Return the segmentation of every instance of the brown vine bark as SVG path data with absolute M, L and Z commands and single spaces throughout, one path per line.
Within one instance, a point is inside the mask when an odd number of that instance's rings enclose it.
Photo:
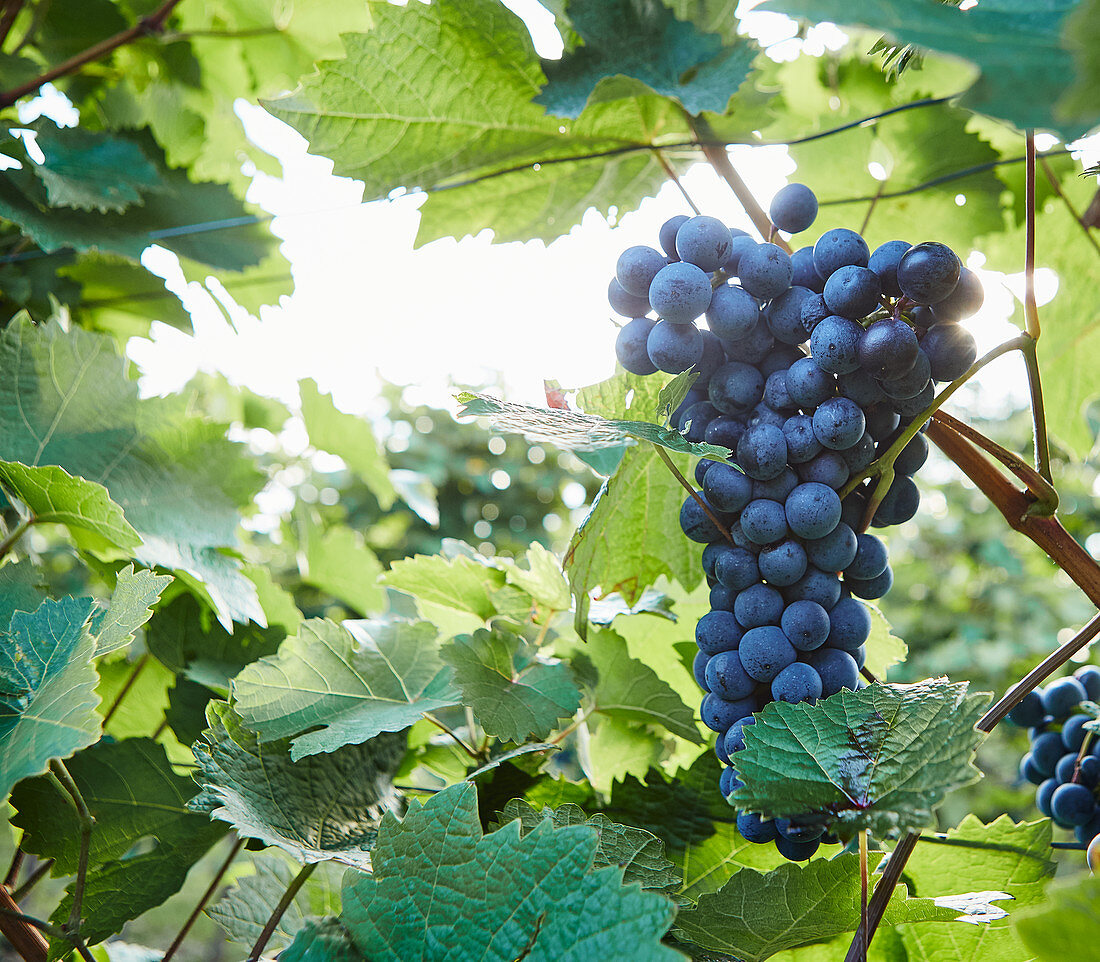
M 0 907 L 6 911 L 0 914 L 0 932 L 26 962 L 46 962 L 48 951 L 48 943 L 42 934 L 32 926 L 8 913 L 19 913 L 19 909 L 7 888 L 0 886 Z

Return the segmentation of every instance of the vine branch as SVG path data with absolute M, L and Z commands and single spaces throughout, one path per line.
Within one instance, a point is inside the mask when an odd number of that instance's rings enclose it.
M 429 713 L 424 713 L 423 717 L 438 728 L 450 736 L 466 754 L 476 761 L 481 761 L 481 757 L 477 751 L 469 746 L 459 735 L 433 715 Z
M 54 80 L 77 72 L 86 65 L 101 59 L 120 47 L 142 37 L 161 32 L 169 15 L 181 0 L 166 0 L 163 4 L 150 15 L 143 17 L 130 27 L 92 46 L 44 72 L 35 78 L 14 88 L 0 93 L 0 108 L 11 106 L 24 97 L 35 93 L 44 85 Z
M 0 932 L 26 962 L 46 962 L 49 947 L 46 940 L 39 930 L 42 926 L 38 921 L 21 913 L 11 893 L 0 885 Z
M 734 540 L 729 530 L 700 496 L 696 490 L 687 480 L 672 461 L 662 445 L 654 444 L 654 448 L 665 465 L 689 494 L 699 505 L 706 515 L 722 534 L 725 539 L 732 544 Z
M 1026 331 L 1033 342 L 1023 351 L 1028 380 L 1033 424 L 1034 456 L 1037 470 L 1048 482 L 1052 481 L 1048 439 L 1041 381 L 1036 352 L 1037 344 L 1041 332 L 1034 286 L 1035 256 L 1035 191 L 1036 161 L 1033 129 L 1026 132 L 1026 165 L 1025 210 L 1026 229 L 1025 244 L 1025 279 L 1024 310 Z
M 81 913 L 88 868 L 91 836 L 94 820 L 76 783 L 62 761 L 55 759 L 51 763 L 51 768 L 47 775 L 63 793 L 68 796 L 77 814 L 80 825 L 80 848 L 77 871 L 72 890 L 72 905 L 68 922 L 66 927 L 67 933 L 75 938 L 79 932 L 82 918 Z
M 126 681 L 116 696 L 102 720 L 102 726 L 105 728 L 119 707 L 125 697 L 136 683 L 137 679 L 149 661 L 150 655 L 146 652 L 137 660 Z
M 316 868 L 318 863 L 309 863 L 303 867 L 291 882 L 283 894 L 260 934 L 249 955 L 247 962 L 257 962 L 285 912 L 293 901 L 298 892 Z
M 677 188 L 688 205 L 697 216 L 701 213 L 700 209 L 696 204 L 682 183 L 679 177 L 667 160 L 659 148 L 653 148 L 653 153 L 664 171 L 667 177 Z
M 196 920 L 213 896 L 223 877 L 246 842 L 243 838 L 238 838 L 202 896 L 162 958 L 161 962 L 169 962 L 184 940 Z

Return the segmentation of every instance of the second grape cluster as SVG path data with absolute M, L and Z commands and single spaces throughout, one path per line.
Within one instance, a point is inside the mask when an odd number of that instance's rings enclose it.
M 735 452 L 727 462 L 699 460 L 694 474 L 699 489 L 681 506 L 680 524 L 688 538 L 705 545 L 701 559 L 710 587 L 710 610 L 696 625 L 695 677 L 704 691 L 700 717 L 718 735 L 716 751 L 724 766 L 720 788 L 728 798 L 740 785 L 735 759 L 754 714 L 770 701 L 810 702 L 860 685 L 872 615 L 863 600 L 882 597 L 894 581 L 884 543 L 864 529 L 902 523 L 916 513 L 920 495 L 911 477 L 927 459 L 928 444 L 912 422 L 933 402 L 935 381 L 951 381 L 966 373 L 976 358 L 975 341 L 957 321 L 975 312 L 983 302 L 982 286 L 949 248 L 936 242 L 889 241 L 872 252 L 858 232 L 836 227 L 792 254 L 703 215 L 672 217 L 660 229 L 660 247 L 632 246 L 620 256 L 608 293 L 613 310 L 629 319 L 616 338 L 616 355 L 623 368 L 635 374 L 698 372 L 698 379 L 672 418 L 687 439 L 721 445 Z M 793 821 L 740 813 L 736 823 L 745 840 L 774 844 L 790 860 L 808 859 L 828 837 L 826 813 Z M 819 206 L 810 188 L 793 183 L 777 193 L 769 212 L 775 229 L 794 234 L 811 226 Z M 876 506 L 873 480 L 854 483 L 885 452 L 893 454 L 893 481 Z

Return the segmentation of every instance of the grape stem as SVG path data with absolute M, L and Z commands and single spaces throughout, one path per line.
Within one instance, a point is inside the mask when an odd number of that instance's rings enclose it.
M 95 821 L 75 781 L 62 761 L 54 759 L 46 776 L 63 795 L 68 797 L 78 817 L 80 830 L 80 847 L 76 877 L 71 891 L 72 903 L 69 918 L 64 928 L 68 936 L 77 940 L 82 920 L 82 905 L 88 870 L 91 834 Z
M 22 519 L 0 543 L 0 559 L 3 559 L 15 546 L 33 523 L 33 519 Z
M 678 469 L 661 445 L 655 444 L 653 446 L 666 466 L 699 505 L 707 516 L 718 529 L 727 541 L 733 544 L 733 539 L 729 530 L 720 520 Z
M 770 239 L 772 226 L 770 219 L 730 161 L 726 148 L 713 146 L 715 136 L 708 122 L 700 116 L 694 116 L 685 111 L 685 115 L 690 126 L 697 138 L 704 155 L 718 175 L 724 179 L 730 187 L 763 239 Z M 773 241 L 789 255 L 792 251 L 790 245 L 782 236 L 777 234 Z
M 1041 380 L 1037 357 L 1037 343 L 1041 333 L 1034 287 L 1035 257 L 1035 194 L 1036 158 L 1033 129 L 1026 130 L 1026 174 L 1025 197 L 1026 230 L 1025 243 L 1025 288 L 1024 301 L 1025 329 L 1031 340 L 1023 350 L 1029 388 L 1033 426 L 1034 458 L 1038 472 L 1047 482 L 1052 482 L 1049 447 Z
M 305 865 L 292 881 L 284 892 L 252 948 L 248 958 L 248 962 L 257 962 L 275 930 L 282 917 L 291 904 L 301 888 L 308 879 L 319 863 L 314 862 Z
M 246 839 L 238 838 L 207 888 L 162 958 L 161 962 L 169 962 L 184 940 L 198 917 L 214 895 L 223 877 L 244 845 Z
M 149 660 L 150 654 L 146 653 L 138 659 L 125 683 L 116 696 L 110 707 L 104 716 L 102 722 L 104 729 L 119 707 L 123 700 L 130 691 L 136 682 L 138 677 L 146 666 Z
M 925 409 L 916 416 L 885 452 L 862 473 L 848 482 L 840 492 L 841 500 L 854 491 L 864 480 L 892 469 L 893 462 L 921 428 L 957 390 L 986 365 L 1005 354 L 1015 350 L 1023 350 L 1030 339 L 1025 333 L 1001 344 L 976 361 L 965 373 L 942 390 Z
M 691 208 L 695 215 L 700 215 L 701 211 L 685 188 L 676 172 L 664 156 L 659 148 L 654 147 L 652 152 L 668 178 L 677 188 L 690 208 Z
M 480 754 L 474 749 L 469 746 L 461 737 L 445 724 L 429 713 L 424 713 L 423 718 L 450 736 L 467 755 L 479 763 L 482 759 Z

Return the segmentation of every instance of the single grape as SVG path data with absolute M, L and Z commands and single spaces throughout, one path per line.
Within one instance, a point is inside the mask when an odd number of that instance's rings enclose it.
M 726 544 L 725 550 L 719 553 L 715 562 L 714 575 L 720 583 L 738 592 L 743 590 L 758 582 L 761 578 L 756 555 L 744 548 Z
M 839 600 L 829 613 L 830 629 L 826 643 L 831 647 L 852 653 L 867 641 L 872 625 L 869 608 L 856 598 L 846 597 Z
M 701 704 L 700 713 L 701 719 L 706 726 L 715 732 L 723 733 L 737 720 L 752 714 L 756 706 L 756 696 L 737 701 L 727 701 L 712 693 L 707 693 Z
M 643 316 L 652 310 L 647 296 L 633 296 L 623 289 L 616 278 L 612 278 L 608 286 L 608 300 L 613 310 L 622 316 L 632 318 Z
M 1063 719 L 1069 716 L 1075 707 L 1083 701 L 1087 700 L 1087 691 L 1078 679 L 1071 677 L 1057 679 L 1047 685 L 1043 694 L 1043 703 L 1046 713 L 1057 719 Z
M 876 404 L 869 408 L 865 408 L 866 429 L 876 440 L 880 441 L 892 434 L 900 422 L 898 414 L 888 406 L 884 404 Z
M 807 288 L 814 292 L 819 294 L 823 291 L 824 281 L 817 272 L 813 262 L 813 246 L 805 246 L 791 254 L 792 276 L 791 282 L 792 286 L 798 286 Z
M 812 539 L 805 542 L 806 557 L 817 567 L 826 571 L 840 571 L 845 569 L 854 561 L 858 548 L 858 540 L 853 528 L 841 521 L 830 533 L 818 539 Z
M 853 595 L 868 600 L 873 600 L 883 597 L 889 591 L 893 584 L 893 571 L 888 565 L 883 572 L 873 579 L 861 580 L 845 577 L 845 585 Z
M 700 331 L 690 324 L 673 324 L 667 321 L 659 321 L 651 330 L 647 339 L 647 352 L 651 361 L 657 369 L 669 373 L 681 373 L 696 364 L 701 359 L 704 343 Z
M 738 593 L 734 603 L 734 614 L 740 624 L 746 629 L 778 625 L 784 608 L 783 596 L 774 588 L 763 584 L 755 584 Z M 740 644 L 744 643 L 743 636 Z
M 813 358 L 803 357 L 794 361 L 787 370 L 785 376 L 787 391 L 792 400 L 805 410 L 811 410 L 827 399 L 833 396 L 836 390 L 836 381 L 831 375 L 820 368 Z
M 984 303 L 984 292 L 980 281 L 975 273 L 964 266 L 961 269 L 958 282 L 952 293 L 934 305 L 934 316 L 937 321 L 958 321 L 974 315 Z
M 616 338 L 615 347 L 616 358 L 625 370 L 636 375 L 648 375 L 656 372 L 657 368 L 653 363 L 648 353 L 647 344 L 648 338 L 656 322 L 646 317 L 636 317 L 620 329 Z
M 771 682 L 771 692 L 774 700 L 792 703 L 808 702 L 813 703 L 821 696 L 823 688 L 821 676 L 808 664 L 797 662 L 783 669 Z
M 791 417 L 784 422 L 783 431 L 788 453 L 788 462 L 792 464 L 801 464 L 810 460 L 821 452 L 822 448 L 813 431 L 812 419 L 809 415 L 799 414 Z
M 786 444 L 782 429 L 772 424 L 750 424 L 737 445 L 737 460 L 746 474 L 755 480 L 765 481 L 780 475 L 787 465 L 787 453 Z
M 796 841 L 778 836 L 775 840 L 776 850 L 789 861 L 797 862 L 809 860 L 816 852 L 820 846 L 820 840 L 802 841 Z
M 704 479 L 703 490 L 709 502 L 721 510 L 732 513 L 742 510 L 752 498 L 752 481 L 734 466 L 723 462 L 715 462 Z
M 723 340 L 734 340 L 747 336 L 754 328 L 761 316 L 760 307 L 756 299 L 741 287 L 736 285 L 724 284 L 715 289 L 705 313 L 707 323 L 711 331 Z
M 821 444 L 826 448 L 837 451 L 844 450 L 859 441 L 866 429 L 865 417 L 861 408 L 854 402 L 846 398 L 830 398 L 817 407 L 813 415 L 813 424 L 815 435 Z
M 864 408 L 874 405 L 885 400 L 886 395 L 882 387 L 874 376 L 867 369 L 859 368 L 852 372 L 837 377 L 837 386 L 840 394 Z
M 920 346 L 929 358 L 931 377 L 938 382 L 952 381 L 962 376 L 973 364 L 977 356 L 977 346 L 972 334 L 959 324 L 951 323 L 943 323 L 930 328 L 921 339 Z
M 803 600 L 813 601 L 829 612 L 837 604 L 842 592 L 841 582 L 834 574 L 822 571 L 814 566 L 809 564 L 806 574 L 793 585 L 784 590 L 784 598 L 788 604 Z
M 1093 817 L 1096 809 L 1096 800 L 1091 790 L 1081 784 L 1061 784 L 1052 794 L 1050 804 L 1052 817 L 1059 821 L 1075 826 L 1087 824 Z
M 895 379 L 907 374 L 915 364 L 920 345 L 912 328 L 901 319 L 885 318 L 871 324 L 862 334 L 858 347 L 859 365 L 880 379 Z
M 793 584 L 805 573 L 807 566 L 807 556 L 803 546 L 796 541 L 789 539 L 763 549 L 758 558 L 759 574 L 770 584 L 777 587 L 783 587 Z
M 708 396 L 710 400 L 719 411 L 731 415 L 742 414 L 751 410 L 762 399 L 765 380 L 758 370 L 750 364 L 739 361 L 731 361 L 714 372 L 710 380 Z
M 769 210 L 770 221 L 779 229 L 789 233 L 798 233 L 810 227 L 818 213 L 818 201 L 812 190 L 803 184 L 791 183 L 780 189 L 773 198 Z
M 710 280 L 706 272 L 692 264 L 677 262 L 665 266 L 654 277 L 648 292 L 649 302 L 661 318 L 673 324 L 689 324 L 705 312 L 711 301 L 712 293 Z
M 1050 775 L 1039 769 L 1034 760 L 1033 754 L 1029 751 L 1022 757 L 1019 769 L 1020 777 L 1035 785 L 1039 785 Z
M 1059 732 L 1048 731 L 1040 734 L 1032 740 L 1030 754 L 1035 768 L 1048 777 L 1053 776 L 1056 765 L 1064 753 L 1064 746 Z
M 742 287 L 754 296 L 764 300 L 769 300 L 778 296 L 790 287 L 792 272 L 789 254 L 775 244 L 762 243 L 742 254 L 738 267 L 738 275 Z
M 855 690 L 860 680 L 859 668 L 855 659 L 846 651 L 828 647 L 822 647 L 810 653 L 807 661 L 817 672 L 822 681 L 822 697 L 828 697 L 844 689 Z
M 1054 793 L 1059 786 L 1059 781 L 1054 778 L 1047 778 L 1036 788 L 1035 799 L 1036 807 L 1041 814 L 1048 818 L 1052 816 L 1051 805 L 1051 801 Z
M 927 305 L 936 304 L 950 295 L 958 283 L 961 271 L 961 263 L 955 253 L 948 246 L 935 242 L 924 242 L 913 247 L 903 255 L 897 266 L 897 283 L 903 294 L 916 304 Z
M 851 563 L 844 568 L 845 577 L 860 580 L 868 580 L 881 575 L 888 565 L 888 552 L 884 543 L 877 536 L 867 533 L 859 533 L 856 537 L 857 546 L 855 555 Z
M 696 497 L 689 496 L 683 502 L 680 513 L 680 522 L 683 532 L 690 540 L 703 544 L 721 539 L 722 534 L 700 504 L 700 500 L 706 504 L 720 518 L 721 514 L 713 509 L 710 505 L 702 491 L 696 491 Z
M 1100 701 L 1100 668 L 1093 665 L 1087 665 L 1075 670 L 1074 677 L 1084 686 L 1089 700 L 1096 701 Z
M 724 611 L 732 613 L 733 605 L 736 592 L 719 582 L 711 587 L 708 600 L 711 609 L 715 611 Z
M 719 268 L 729 257 L 732 244 L 732 236 L 728 227 L 718 219 L 707 215 L 699 215 L 692 217 L 680 226 L 677 232 L 675 241 L 677 254 L 683 262 L 693 264 L 706 272 L 711 272 Z
M 814 328 L 810 337 L 811 356 L 820 368 L 827 373 L 840 375 L 851 373 L 860 367 L 859 346 L 865 330 L 857 323 L 851 319 L 830 315 L 821 320 Z
M 788 605 L 782 614 L 780 624 L 781 628 L 794 647 L 801 651 L 812 651 L 826 644 L 830 630 L 830 614 L 820 605 L 813 601 L 799 600 Z
M 744 253 L 755 248 L 758 242 L 743 232 L 732 236 L 730 252 L 722 268 L 727 274 L 737 275 L 740 260 Z
M 923 434 L 918 433 L 910 440 L 898 455 L 894 463 L 895 473 L 912 476 L 921 468 L 927 459 L 929 451 L 928 443 Z
M 701 650 L 697 652 L 693 662 L 693 674 L 698 685 L 705 691 L 709 692 L 709 688 L 706 683 L 705 672 L 709 657 L 706 653 Z
M 788 369 L 780 369 L 770 374 L 766 379 L 763 397 L 763 403 L 773 410 L 784 414 L 785 418 L 796 412 L 800 405 L 792 399 L 787 388 L 787 377 Z
M 875 513 L 871 524 L 876 527 L 887 527 L 901 524 L 915 516 L 919 506 L 920 497 L 919 490 L 910 477 L 897 473 L 886 494 Z
M 746 429 L 747 425 L 743 416 L 720 415 L 709 423 L 704 435 L 704 440 L 708 443 L 724 447 L 732 451 L 736 450 L 737 444 Z
M 845 265 L 836 269 L 825 283 L 823 295 L 827 305 L 833 314 L 854 319 L 863 318 L 870 314 L 878 307 L 881 294 L 881 285 L 877 274 L 867 268 L 854 265 Z
M 627 249 L 619 256 L 616 266 L 616 278 L 623 289 L 628 293 L 639 298 L 648 296 L 650 286 L 658 272 L 667 266 L 665 257 L 659 252 L 647 246 L 637 245 Z
M 821 292 L 814 295 L 804 300 L 801 310 L 801 323 L 806 336 L 810 335 L 819 323 L 827 317 L 832 315 Z M 825 282 L 822 281 L 822 289 Z
M 741 513 L 740 526 L 743 533 L 752 544 L 761 546 L 775 543 L 787 537 L 789 533 L 784 506 L 778 502 L 767 499 L 756 499 L 748 504 Z
M 734 785 L 735 780 L 737 781 L 734 769 L 728 767 L 723 769 L 719 781 L 719 786 L 723 796 L 728 798 L 740 785 Z
M 897 268 L 903 255 L 912 247 L 909 243 L 901 240 L 893 240 L 880 245 L 870 256 L 867 266 L 878 275 L 884 293 L 890 296 L 897 297 L 901 295 L 901 290 L 897 283 Z
M 769 329 L 765 320 L 761 317 L 750 332 L 745 337 L 732 340 L 724 340 L 723 344 L 729 357 L 752 364 L 758 364 L 764 361 L 775 348 L 775 340 Z
M 797 472 L 803 482 L 824 484 L 835 490 L 842 488 L 849 479 L 850 472 L 844 459 L 840 454 L 834 451 L 824 451 L 802 464 L 797 465 Z
M 806 334 L 802 321 L 802 308 L 807 301 L 815 296 L 807 287 L 792 286 L 774 298 L 768 305 L 765 315 L 769 329 L 777 341 L 791 346 L 800 344 L 805 340 Z
M 738 813 L 736 821 L 738 831 L 745 840 L 754 843 L 767 843 L 777 839 L 778 834 L 773 820 L 763 820 L 755 813 Z
M 785 504 L 785 513 L 788 526 L 799 537 L 809 539 L 823 538 L 834 530 L 840 521 L 841 511 L 840 499 L 834 489 L 819 483 L 810 482 L 799 485 L 788 497 Z
M 913 365 L 907 373 L 897 378 L 882 380 L 882 391 L 892 399 L 903 400 L 915 397 L 925 389 L 931 379 L 932 369 L 929 357 L 922 347 L 918 347 L 916 358 Z
M 797 652 L 780 628 L 774 625 L 753 627 L 746 632 L 737 651 L 743 667 L 750 676 L 761 682 L 770 682 L 786 667 L 796 662 Z
M 825 232 L 815 244 L 813 254 L 815 267 L 819 275 L 826 280 L 840 267 L 850 265 L 868 267 L 870 252 L 866 243 L 860 235 L 854 231 L 844 228 L 834 228 Z
M 853 445 L 840 452 L 849 468 L 850 473 L 854 475 L 862 472 L 875 460 L 876 448 L 874 440 L 866 430 L 859 440 Z
M 1007 716 L 1010 721 L 1021 727 L 1030 727 L 1041 723 L 1045 714 L 1041 694 L 1034 690 L 1027 693 L 1019 703 L 1011 709 Z
M 744 728 L 755 724 L 756 720 L 753 716 L 749 716 L 734 723 L 726 733 L 723 740 L 726 752 L 731 757 L 745 747 Z
M 706 667 L 705 676 L 708 690 L 723 699 L 732 702 L 747 698 L 753 693 L 757 682 L 744 672 L 740 660 L 738 651 L 724 651 L 711 657 Z
M 934 384 L 930 381 L 917 395 L 910 399 L 890 399 L 889 402 L 894 410 L 903 418 L 910 419 L 919 414 L 931 404 L 935 395 Z
M 695 628 L 695 639 L 699 649 L 709 656 L 715 655 L 722 651 L 736 650 L 744 632 L 731 611 L 713 610 L 700 617 Z
M 680 214 L 675 215 L 664 222 L 659 230 L 659 242 L 662 248 L 668 256 L 674 259 L 679 259 L 676 250 L 676 236 L 680 227 L 689 219 L 688 215 Z

